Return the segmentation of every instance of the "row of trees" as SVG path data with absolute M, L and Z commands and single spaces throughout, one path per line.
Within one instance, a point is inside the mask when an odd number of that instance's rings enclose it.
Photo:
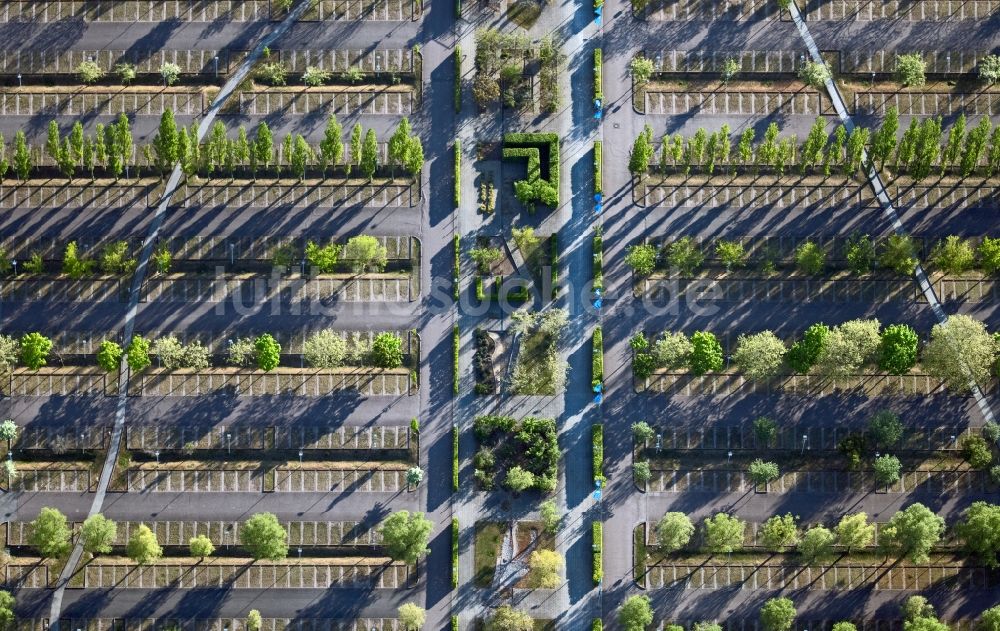
M 386 553 L 395 560 L 413 564 L 428 552 L 427 546 L 432 525 L 421 513 L 410 513 L 404 510 L 395 512 L 384 519 L 379 527 Z M 273 513 L 256 513 L 241 525 L 239 531 L 240 546 L 256 560 L 281 560 L 288 556 L 287 532 Z M 56 508 L 44 507 L 30 524 L 27 542 L 42 558 L 61 558 L 71 550 L 72 532 L 65 516 Z M 84 551 L 94 555 L 111 553 L 116 544 L 119 529 L 116 523 L 100 514 L 95 514 L 85 519 L 79 531 Z M 162 557 L 163 551 L 154 534 L 146 525 L 140 524 L 132 533 L 125 547 L 125 555 L 140 565 L 150 564 Z M 189 539 L 189 552 L 192 557 L 203 559 L 214 554 L 214 543 L 204 534 Z
M 993 128 L 989 116 L 982 117 L 974 128 L 968 130 L 965 115 L 961 114 L 949 130 L 947 140 L 942 144 L 943 129 L 940 117 L 921 119 L 914 117 L 901 137 L 897 138 L 899 127 L 898 110 L 892 106 L 878 129 L 855 126 L 849 134 L 843 124 L 838 125 L 830 137 L 825 119 L 819 116 L 801 145 L 795 135 L 780 137 L 777 123 L 769 123 L 761 142 L 755 142 L 756 132 L 750 126 L 742 132 L 734 149 L 730 128 L 726 125 L 711 133 L 700 127 L 692 137 L 686 138 L 679 133 L 662 136 L 659 147 L 658 171 L 665 174 L 668 169 L 687 175 L 694 170 L 712 175 L 720 164 L 727 166 L 730 173 L 750 168 L 755 175 L 762 169 L 770 169 L 781 175 L 796 165 L 800 174 L 819 173 L 828 176 L 836 172 L 851 176 L 874 163 L 881 168 L 892 157 L 892 167 L 920 182 L 937 166 L 941 175 L 953 173 L 966 177 L 977 173 L 990 178 L 1000 170 L 1000 127 Z M 646 125 L 633 144 L 628 165 L 631 173 L 640 177 L 648 173 L 656 151 L 652 127 Z M 865 162 L 866 149 L 869 162 Z
M 323 139 L 315 148 L 300 134 L 287 134 L 278 146 L 267 123 L 261 121 L 252 139 L 243 125 L 239 127 L 236 138 L 229 138 L 224 124 L 217 120 L 204 143 L 197 140 L 197 126 L 179 127 L 171 110 L 164 110 L 156 135 L 150 143 L 136 147 L 127 115 L 121 114 L 117 122 L 107 125 L 98 123 L 93 134 L 87 135 L 78 120 L 64 136 L 55 120 L 49 124 L 45 153 L 68 180 L 83 173 L 94 179 L 99 171 L 118 179 L 123 175 L 128 176 L 130 165 L 135 167 L 137 176 L 141 176 L 143 168 L 165 175 L 179 162 L 187 177 L 236 177 L 238 172 L 256 178 L 259 171 L 280 177 L 284 174 L 303 180 L 308 174 L 326 177 L 337 169 L 347 178 L 355 168 L 370 182 L 382 166 L 388 167 L 393 178 L 397 167 L 401 167 L 409 176 L 416 177 L 421 171 L 424 159 L 422 143 L 404 117 L 388 141 L 388 164 L 381 164 L 377 137 L 373 129 L 364 130 L 359 122 L 351 130 L 348 158 L 341 125 L 333 114 L 328 120 Z M 0 134 L 0 182 L 12 166 L 19 181 L 27 180 L 36 166 L 36 157 L 22 131 L 15 133 L 12 160 L 8 161 L 5 141 Z
M 789 263 L 800 273 L 810 275 L 821 275 L 831 268 L 843 268 L 857 275 L 869 274 L 877 268 L 887 269 L 902 276 L 912 275 L 919 261 L 919 245 L 910 235 L 894 234 L 876 241 L 869 234 L 855 233 L 846 239 L 841 248 L 841 260 L 831 260 L 831 249 L 811 239 L 804 240 L 796 248 Z M 935 270 L 952 275 L 961 274 L 978 267 L 990 275 L 1000 272 L 1000 238 L 984 237 L 977 247 L 970 240 L 956 235 L 950 235 L 938 241 L 932 248 L 928 259 Z M 629 247 L 624 261 L 636 274 L 645 276 L 653 272 L 661 261 L 669 268 L 686 275 L 695 274 L 707 260 L 702 245 L 690 236 L 684 236 L 658 249 L 650 244 L 637 244 Z M 727 271 L 746 267 L 752 259 L 742 241 L 722 239 L 715 241 L 713 252 Z M 761 272 L 770 275 L 776 273 L 777 264 L 781 262 L 776 252 L 766 247 L 756 260 Z
M 932 328 L 930 338 L 919 353 L 919 335 L 907 324 L 893 324 L 882 329 L 878 319 L 848 321 L 832 327 L 819 323 L 811 325 L 798 340 L 789 346 L 771 331 L 739 335 L 731 359 L 741 373 L 752 379 L 768 379 L 788 369 L 800 374 L 815 373 L 828 378 L 856 374 L 873 364 L 886 373 L 898 375 L 906 374 L 916 365 L 919 355 L 923 369 L 929 374 L 942 380 L 954 392 L 968 392 L 972 382 L 982 385 L 988 381 L 1000 355 L 1000 339 L 987 331 L 983 323 L 967 315 L 957 314 Z M 641 332 L 632 337 L 633 369 L 637 378 L 647 378 L 655 368 L 686 369 L 697 375 L 723 369 L 723 347 L 711 332 L 697 331 L 689 337 L 680 332 L 666 333 L 652 343 Z

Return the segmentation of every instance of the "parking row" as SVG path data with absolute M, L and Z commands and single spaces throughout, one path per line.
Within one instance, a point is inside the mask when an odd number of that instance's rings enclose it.
M 21 89 L 0 91 L 0 116 L 70 116 L 74 117 L 105 116 L 116 116 L 124 114 L 159 116 L 168 110 L 179 116 L 201 116 L 211 99 L 202 89 L 158 88 L 151 90 L 126 89 L 114 90 L 82 90 L 75 88 L 62 91 L 51 91 L 47 92 Z
M 361 278 L 345 278 L 291 279 L 262 276 L 238 279 L 194 278 L 150 278 L 143 284 L 141 302 L 196 303 L 232 303 L 247 307 L 277 301 L 298 303 L 313 302 L 328 304 L 334 301 L 345 303 L 374 302 L 408 302 L 416 299 L 418 293 L 415 289 L 412 274 L 371 274 Z
M 96 561 L 89 563 L 77 572 L 70 581 L 69 587 L 116 589 L 201 588 L 259 589 L 285 588 L 302 589 L 316 589 L 358 587 L 369 587 L 377 589 L 395 589 L 407 586 L 411 571 L 409 566 L 378 560 L 368 560 L 363 558 L 328 564 L 248 564 L 244 565 L 215 563 L 199 565 L 159 563 L 150 566 L 122 565 Z
M 410 427 L 406 426 L 342 426 L 296 425 L 292 427 L 248 427 L 236 425 L 218 426 L 211 424 L 186 423 L 167 426 L 161 423 L 151 424 L 128 424 L 125 428 L 126 447 L 131 450 L 143 450 L 168 449 L 188 451 L 233 449 L 340 450 L 405 449 L 409 446 Z
M 265 473 L 261 470 L 177 470 L 165 467 L 153 469 L 132 469 L 127 472 L 127 492 L 200 492 L 204 493 L 247 492 L 260 493 L 265 491 Z M 381 469 L 368 467 L 347 469 L 277 469 L 274 473 L 273 492 L 303 492 L 316 493 L 339 492 L 397 492 L 406 488 L 405 470 L 395 469 Z M 45 489 L 50 490 L 73 490 L 69 489 Z
M 808 589 L 841 590 L 859 589 L 920 591 L 935 588 L 949 591 L 990 589 L 992 583 L 985 568 L 954 565 L 864 565 L 839 563 L 828 566 L 755 565 L 709 562 L 702 564 L 674 564 L 653 566 L 647 570 L 647 585 L 652 588 L 717 589 L 735 588 L 744 589 Z
M 152 22 L 156 23 L 174 21 L 199 22 L 255 22 L 283 18 L 283 13 L 272 13 L 270 0 L 214 0 L 207 2 L 196 0 L 9 0 L 0 7 L 0 22 L 53 22 L 65 20 L 81 20 L 89 22 Z M 313 7 L 302 16 L 301 20 L 348 20 L 401 21 L 413 19 L 413 4 L 411 0 L 315 0 Z
M 775 19 L 779 16 L 779 6 L 776 0 L 662 0 L 651 4 L 646 14 L 648 20 L 657 21 L 697 21 L 734 20 L 739 21 Z
M 657 301 L 682 298 L 690 302 L 725 302 L 794 303 L 855 304 L 859 303 L 878 304 L 889 302 L 916 303 L 927 301 L 917 285 L 912 279 L 815 279 L 803 278 L 695 279 L 661 278 L 654 277 L 642 279 L 641 291 L 645 297 Z M 953 283 L 945 283 L 952 292 L 946 295 L 957 300 L 973 302 L 990 301 L 996 299 L 996 283 L 990 279 L 969 282 L 969 287 L 952 287 Z
M 964 93 L 936 92 L 877 92 L 863 91 L 853 93 L 854 113 L 884 116 L 888 109 L 894 107 L 900 115 L 927 116 L 949 115 L 963 113 L 968 117 L 975 116 L 1000 116 L 1000 93 L 994 92 Z
M 179 618 L 164 617 L 137 618 L 133 617 L 115 618 L 82 618 L 62 617 L 59 622 L 67 628 L 83 631 L 167 631 L 178 628 L 183 624 L 184 631 L 226 631 L 230 629 L 240 629 L 246 618 Z M 342 619 L 320 618 L 266 618 L 261 619 L 260 631 L 405 631 L 401 621 L 397 618 L 352 618 Z M 8 626 L 9 631 L 49 631 L 48 619 L 19 617 Z M 879 631 L 902 631 L 898 630 L 874 630 Z
M 851 20 L 858 21 L 893 20 L 903 20 L 912 22 L 927 21 L 947 21 L 988 20 L 1000 9 L 1000 0 L 920 0 L 915 2 L 904 0 L 807 0 L 803 12 L 806 21 L 832 20 L 836 21 Z
M 705 115 L 745 115 L 768 116 L 775 114 L 816 116 L 824 113 L 825 101 L 818 92 L 766 92 L 744 91 L 680 92 L 665 92 L 648 90 L 644 92 L 645 114 L 652 115 L 678 115 L 695 113 Z
M 309 115 L 317 112 L 342 116 L 351 115 L 375 115 L 408 116 L 415 110 L 415 99 L 411 89 L 364 88 L 355 91 L 310 89 L 309 91 L 279 91 L 245 92 L 239 93 L 239 106 L 241 114 L 247 116 L 266 116 L 279 113 L 289 115 Z
M 941 379 L 921 374 L 895 375 L 876 374 L 839 377 L 826 377 L 815 375 L 795 375 L 781 376 L 766 380 L 750 380 L 739 374 L 714 374 L 698 376 L 688 374 L 659 371 L 644 381 L 637 384 L 640 390 L 653 394 L 662 393 L 678 396 L 769 394 L 779 393 L 789 395 L 822 396 L 845 394 L 868 396 L 922 397 L 947 392 Z
M 144 373 L 132 376 L 129 382 L 129 396 L 155 396 L 194 397 L 226 392 L 239 396 L 275 396 L 282 395 L 305 396 L 326 396 L 345 391 L 354 391 L 363 396 L 401 396 L 410 393 L 411 376 L 407 370 L 386 371 L 363 369 L 352 369 L 255 374 L 222 371 Z
M 763 492 L 774 494 L 796 493 L 835 494 L 862 492 L 895 493 L 925 493 L 932 494 L 985 492 L 991 486 L 988 477 L 983 471 L 955 470 L 940 471 L 920 470 L 903 472 L 899 481 L 889 486 L 877 484 L 872 471 L 791 471 L 783 473 L 778 479 L 764 486 L 754 484 L 745 470 L 654 470 L 652 479 L 647 482 L 646 491 L 653 493 L 740 493 Z

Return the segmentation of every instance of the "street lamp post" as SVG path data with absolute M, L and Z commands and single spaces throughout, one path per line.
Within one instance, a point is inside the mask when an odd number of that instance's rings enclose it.
M 219 62 L 219 58 L 216 54 L 213 58 L 214 66 L 214 71 L 215 77 L 217 80 L 219 73 L 219 68 L 218 64 Z
M 299 449 L 301 450 L 298 451 L 299 463 L 302 464 L 303 458 L 303 450 Z
M 226 432 L 226 436 L 227 450 L 229 456 L 231 456 L 231 433 Z
M 808 436 L 807 434 L 803 434 L 802 437 L 802 447 L 801 454 L 804 454 L 805 449 L 807 444 Z
M 160 463 L 159 456 L 160 458 L 160 451 L 158 450 L 157 449 L 154 453 L 158 467 Z
M 22 78 L 22 74 L 18 72 L 17 76 L 19 87 L 23 87 Z
M 17 267 L 18 261 L 15 259 L 10 262 L 12 262 L 13 270 L 15 277 L 17 274 Z
M 732 455 L 733 457 L 733 453 L 731 450 L 727 452 L 727 463 L 731 463 Z

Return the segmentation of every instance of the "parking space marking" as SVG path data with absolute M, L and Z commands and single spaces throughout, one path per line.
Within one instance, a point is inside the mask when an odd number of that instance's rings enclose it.
M 778 18 L 778 3 L 774 0 L 662 0 L 649 8 L 646 14 L 649 21 L 739 21 L 773 19 Z
M 806 21 L 821 21 L 825 20 L 838 21 L 850 20 L 859 21 L 892 20 L 903 19 L 910 22 L 933 21 L 958 21 L 986 19 L 1000 11 L 1000 0 L 921 0 L 917 2 L 907 2 L 903 0 L 808 0 L 803 12 Z
M 767 92 L 727 91 L 703 93 L 645 91 L 645 113 L 659 115 L 678 115 L 696 112 L 700 114 L 759 115 L 771 115 L 777 113 L 789 115 L 815 115 L 821 113 L 822 101 L 820 94 L 816 92 Z
M 655 300 L 684 296 L 689 300 L 707 301 L 796 303 L 805 302 L 844 304 L 880 302 L 918 302 L 922 300 L 921 292 L 911 279 L 810 279 L 806 278 L 696 279 L 654 278 L 642 279 L 641 292 Z M 942 284 L 954 289 L 956 299 L 969 299 L 975 301 L 996 300 L 995 281 L 988 279 L 975 281 L 943 281 Z

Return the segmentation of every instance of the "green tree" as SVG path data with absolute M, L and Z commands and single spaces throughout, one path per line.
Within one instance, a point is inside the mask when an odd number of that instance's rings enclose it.
M 884 486 L 892 485 L 899 481 L 901 473 L 901 464 L 898 458 L 892 455 L 883 455 L 876 458 L 873 462 L 873 471 L 876 484 Z
M 1000 238 L 992 238 L 985 235 L 977 250 L 977 252 L 983 271 L 991 275 L 995 275 L 1000 269 Z
M 377 238 L 370 235 L 357 235 L 348 239 L 343 251 L 344 259 L 351 262 L 356 271 L 363 272 L 371 270 L 382 271 L 387 263 L 387 247 Z
M 960 113 L 959 116 L 949 130 L 948 138 L 943 152 L 941 158 L 941 172 L 943 176 L 949 167 L 956 163 L 960 156 L 962 146 L 966 138 L 966 119 L 964 113 Z
M 695 240 L 689 236 L 685 236 L 673 242 L 665 248 L 666 259 L 669 266 L 680 271 L 683 275 L 692 275 L 703 262 L 704 256 Z
M 846 174 L 850 176 L 856 174 L 861 165 L 864 149 L 868 142 L 871 131 L 866 128 L 858 126 L 853 129 L 848 137 L 844 165 Z
M 410 144 L 410 137 L 412 130 L 407 117 L 404 117 L 397 126 L 389 140 L 387 149 L 393 176 L 396 164 L 402 165 L 406 160 Z
M 777 552 L 782 552 L 787 548 L 798 544 L 799 536 L 795 518 L 790 513 L 782 516 L 776 515 L 767 519 L 761 527 L 758 534 L 762 545 L 767 549 Z
M 887 327 L 882 331 L 879 364 L 880 368 L 894 375 L 902 375 L 908 373 L 917 362 L 918 335 L 912 328 L 904 324 L 894 324 Z
M 334 167 L 342 161 L 344 152 L 343 135 L 343 130 L 335 114 L 332 114 L 328 120 L 323 139 L 320 144 L 321 170 L 325 178 L 328 167 Z
M 189 539 L 189 553 L 191 557 L 198 558 L 202 560 L 212 555 L 215 550 L 214 546 L 208 536 L 200 534 Z
M 382 368 L 397 368 L 401 366 L 403 360 L 402 343 L 402 339 L 395 333 L 384 332 L 377 334 L 372 343 L 371 352 L 372 363 L 376 366 Z
M 966 435 L 961 439 L 960 444 L 963 456 L 972 468 L 982 470 L 988 469 L 992 463 L 993 457 L 992 451 L 989 445 L 983 437 L 974 435 Z
M 812 275 L 817 275 L 822 273 L 825 265 L 826 255 L 825 249 L 822 246 L 811 240 L 806 240 L 799 245 L 795 251 L 795 260 L 797 269 L 803 274 Z
M 151 365 L 150 355 L 150 344 L 148 340 L 138 335 L 134 335 L 126 349 L 126 360 L 129 367 L 132 372 L 140 372 Z
M 936 613 L 933 606 L 922 596 L 910 596 L 904 603 L 901 608 L 901 612 L 905 622 L 911 622 L 923 618 L 936 619 Z
M 831 631 L 857 631 L 857 627 L 853 623 L 846 621 L 841 621 L 833 624 Z
M 654 246 L 646 244 L 636 244 L 628 247 L 624 262 L 632 269 L 635 274 L 642 276 L 648 276 L 655 268 L 657 256 L 657 251 Z
M 703 521 L 704 544 L 706 551 L 714 554 L 729 553 L 742 549 L 746 523 L 738 518 L 720 512 Z
M 778 429 L 777 424 L 771 417 L 762 416 L 755 419 L 753 423 L 754 433 L 757 441 L 765 448 L 770 447 L 776 438 Z
M 162 557 L 162 549 L 157 540 L 153 532 L 144 524 L 140 524 L 132 534 L 126 545 L 126 555 L 132 560 L 139 565 L 147 565 L 153 563 Z
M 815 561 L 824 559 L 832 554 L 835 537 L 833 533 L 828 529 L 822 526 L 813 526 L 804 532 L 797 547 L 798 552 L 803 556 L 807 563 L 811 563 Z
M 424 155 L 422 143 L 418 136 L 414 135 L 407 140 L 407 150 L 405 156 L 404 167 L 411 177 L 418 178 L 424 162 Z M 553 202 L 544 201 L 550 205 L 555 205 Z
M 528 614 L 522 611 L 514 609 L 508 605 L 502 605 L 496 609 L 486 622 L 485 627 L 485 631 L 533 631 L 534 627 L 534 621 Z
M 875 525 L 868 522 L 867 514 L 863 512 L 843 516 L 836 528 L 837 543 L 844 548 L 847 553 L 870 546 L 874 542 L 875 530 Z
M 14 142 L 15 146 L 13 160 L 14 169 L 20 182 L 27 180 L 33 165 L 32 160 L 23 131 L 18 130 L 15 134 Z
M 379 529 L 388 555 L 395 560 L 412 564 L 429 552 L 428 547 L 429 538 L 432 528 L 432 523 L 420 512 L 411 513 L 405 510 L 401 510 L 393 513 L 382 522 Z
M 884 409 L 877 412 L 869 422 L 868 431 L 875 445 L 887 449 L 896 446 L 902 438 L 904 429 L 898 415 L 889 410 Z
M 52 346 L 51 340 L 37 332 L 32 332 L 22 336 L 20 343 L 20 362 L 31 370 L 36 370 L 46 365 L 48 356 Z
M 309 336 L 303 344 L 303 357 L 307 365 L 316 368 L 330 369 L 342 366 L 347 355 L 347 343 L 341 335 L 329 329 L 323 329 Z
M 306 244 L 305 253 L 305 257 L 310 269 L 314 273 L 328 274 L 335 272 L 340 258 L 341 246 L 331 243 L 324 246 L 320 246 L 310 239 Z
M 654 65 L 652 60 L 644 57 L 635 57 L 630 63 L 630 70 L 635 83 L 641 85 L 647 83 L 650 79 L 654 70 Z
M 417 631 L 423 627 L 426 621 L 426 615 L 424 609 L 413 603 L 405 603 L 398 608 L 398 618 L 405 631 Z
M 643 176 L 648 172 L 650 159 L 652 158 L 654 150 L 652 144 L 652 128 L 647 124 L 637 137 L 633 144 L 628 165 L 629 171 L 635 176 Z
M 261 122 L 256 132 L 252 150 L 251 165 L 252 174 L 255 179 L 256 175 L 256 170 L 258 166 L 266 169 L 270 166 L 273 158 L 273 136 L 266 122 Z
M 997 556 L 1000 551 L 1000 506 L 976 500 L 964 513 L 964 518 L 955 525 L 955 533 L 963 542 L 968 552 L 974 555 L 987 566 L 995 569 L 1000 563 Z
M 805 174 L 808 168 L 818 163 L 822 160 L 824 150 L 828 140 L 828 136 L 826 130 L 826 120 L 822 117 L 817 117 L 808 134 L 802 149 L 802 154 L 800 162 L 800 173 Z
M 971 386 L 970 380 L 980 385 L 987 383 L 990 377 L 990 371 L 997 359 L 997 342 L 986 330 L 982 323 L 967 315 L 961 314 L 950 315 L 944 324 L 937 324 L 932 328 L 930 340 L 924 350 L 922 363 L 928 373 L 943 380 L 949 388 L 956 392 L 968 392 Z
M 879 543 L 889 552 L 908 559 L 911 563 L 918 564 L 926 563 L 933 547 L 940 539 L 945 529 L 944 520 L 920 503 L 914 503 L 905 509 L 897 512 L 881 530 Z
M 828 376 L 844 376 L 857 373 L 865 364 L 876 356 L 879 350 L 881 341 L 880 332 L 880 323 L 876 319 L 866 320 L 859 319 L 845 322 L 831 329 L 824 342 L 815 366 L 821 374 Z
M 985 116 L 980 119 L 979 124 L 971 130 L 967 136 L 961 155 L 960 166 L 960 172 L 963 178 L 971 175 L 981 160 L 986 150 L 988 140 L 990 136 L 992 125 L 990 118 Z
M 801 374 L 807 373 L 817 362 L 830 334 L 830 328 L 821 323 L 815 323 L 806 329 L 801 340 L 793 344 L 789 349 L 786 355 L 786 359 L 792 369 Z
M 620 608 L 618 614 L 618 622 L 625 631 L 644 631 L 653 621 L 653 613 L 650 598 L 644 595 L 633 595 L 626 599 Z
M 352 165 L 360 165 L 362 156 L 362 146 L 363 130 L 360 123 L 355 123 L 352 129 L 350 141 L 350 150 L 351 156 L 350 160 L 345 163 L 345 172 L 347 176 L 350 176 Z
M 950 235 L 938 242 L 931 251 L 930 258 L 935 267 L 945 274 L 954 275 L 961 274 L 971 269 L 975 263 L 975 253 L 970 241 L 954 235 Z
M 726 84 L 736 76 L 740 70 L 740 62 L 730 56 L 724 61 L 721 73 L 721 77 L 724 84 Z
M 18 436 L 18 425 L 11 419 L 4 419 L 0 424 L 0 440 L 3 440 L 7 442 L 8 452 L 11 450 L 11 446 Z
M 981 615 L 976 626 L 976 631 L 1000 631 L 1000 605 L 984 610 Z M 999 63 L 1000 57 L 996 56 Z
M 84 550 L 94 555 L 110 553 L 117 537 L 117 526 L 115 522 L 98 513 L 87 517 L 81 527 L 80 533 Z
M 1000 55 L 993 54 L 989 54 L 980 58 L 977 69 L 977 73 L 980 80 L 990 85 L 997 83 L 1000 79 Z
M 655 436 L 655 432 L 647 422 L 643 421 L 632 423 L 631 427 L 634 441 L 637 445 L 643 445 L 652 440 Z
M 241 544 L 251 555 L 256 560 L 266 559 L 271 560 L 280 560 L 285 558 L 288 552 L 287 533 L 273 513 L 263 512 L 254 514 L 240 526 L 239 536 Z
M 503 258 L 503 253 L 499 248 L 491 247 L 479 247 L 471 249 L 469 253 L 471 259 L 476 263 L 477 269 L 480 274 L 489 274 L 492 266 Z
M 376 136 L 374 130 L 368 129 L 365 135 L 362 147 L 360 167 L 369 182 L 372 180 L 378 167 L 378 149 Z
M 97 355 L 97 362 L 100 367 L 109 373 L 118 370 L 123 353 L 121 346 L 115 342 L 110 340 L 103 340 L 100 346 Z
M 313 157 L 313 153 L 311 148 L 302 135 L 296 134 L 294 138 L 294 143 L 292 149 L 290 163 L 291 172 L 301 183 L 305 178 L 306 172 L 306 168 Z
M 81 82 L 87 84 L 93 84 L 101 80 L 105 75 L 104 70 L 95 62 L 91 59 L 80 62 L 77 68 L 77 74 Z
M 313 87 L 317 87 L 321 86 L 330 79 L 330 72 L 324 70 L 315 66 L 307 66 L 302 76 L 303 83 L 308 86 Z
M 68 552 L 71 546 L 70 541 L 71 534 L 65 517 L 57 508 L 43 507 L 40 511 L 38 517 L 29 524 L 28 544 L 43 558 L 57 558 Z
M 696 375 L 702 375 L 708 372 L 721 370 L 723 366 L 723 353 L 721 345 L 713 333 L 702 331 L 697 331 L 691 337 L 692 350 L 690 358 L 690 371 Z
M 765 379 L 777 374 L 781 368 L 786 351 L 784 343 L 772 331 L 763 331 L 759 333 L 748 335 L 740 335 L 737 339 L 737 346 L 732 358 L 735 364 L 745 376 L 751 379 Z
M 926 63 L 919 53 L 897 55 L 896 60 L 896 68 L 895 73 L 897 81 L 905 87 L 917 87 L 925 84 L 926 81 L 925 76 Z
M 153 140 L 153 146 L 155 154 L 157 167 L 162 175 L 170 171 L 179 159 L 178 150 L 178 130 L 173 113 L 170 109 L 166 109 L 162 112 L 158 131 Z
M 505 477 L 504 484 L 507 488 L 516 493 L 522 492 L 532 487 L 535 483 L 535 477 L 533 473 L 519 466 L 514 466 L 509 469 Z
M 656 525 L 657 545 L 666 552 L 673 552 L 681 549 L 689 543 L 695 531 L 695 527 L 688 516 L 681 512 L 666 512 Z
M 652 475 L 651 469 L 648 461 L 635 461 L 633 464 L 633 475 L 636 481 L 643 483 L 647 482 L 651 479 Z
M 246 625 L 247 631 L 260 631 L 262 627 L 262 617 L 259 611 L 255 609 L 249 611 L 246 620 Z
M 873 134 L 870 158 L 874 162 L 878 164 L 879 168 L 883 167 L 886 160 L 892 155 L 896 148 L 897 144 L 897 135 L 899 127 L 898 109 L 894 106 L 888 109 L 885 118 L 877 131 Z
M 566 566 L 562 555 L 552 550 L 538 549 L 531 553 L 529 560 L 529 570 L 526 578 L 531 588 L 556 589 L 561 581 L 559 573 Z
M 848 239 L 845 245 L 844 254 L 849 269 L 852 272 L 859 275 L 871 272 L 875 259 L 875 249 L 873 244 L 869 235 L 865 234 L 852 234 Z
M 918 262 L 916 254 L 917 248 L 912 238 L 908 235 L 892 234 L 883 242 L 879 259 L 879 264 L 883 267 L 889 268 L 899 275 L 908 276 L 912 274 Z
M 735 268 L 743 267 L 746 263 L 748 256 L 742 243 L 738 241 L 722 240 L 716 241 L 715 254 L 720 258 L 728 272 Z
M 551 534 L 555 534 L 558 530 L 559 525 L 561 521 L 561 516 L 558 508 L 554 500 L 546 500 L 540 504 L 540 516 L 545 532 Z
M 783 597 L 768 599 L 760 610 L 760 620 L 763 631 L 790 631 L 793 625 L 796 615 L 796 611 L 791 600 Z
M 820 90 L 824 89 L 826 82 L 832 77 L 829 69 L 825 64 L 808 61 L 800 67 L 798 74 L 799 78 L 807 85 L 815 89 Z
M 765 461 L 759 458 L 751 462 L 748 468 L 748 476 L 753 484 L 766 486 L 769 482 L 776 480 L 780 477 L 780 471 L 778 466 L 775 462 Z
M 16 620 L 16 616 L 14 612 L 15 600 L 13 596 L 7 590 L 0 590 L 0 631 L 5 631 L 13 626 Z
M 256 338 L 254 344 L 256 352 L 258 368 L 266 372 L 277 368 L 280 362 L 281 346 L 270 333 L 264 333 Z

